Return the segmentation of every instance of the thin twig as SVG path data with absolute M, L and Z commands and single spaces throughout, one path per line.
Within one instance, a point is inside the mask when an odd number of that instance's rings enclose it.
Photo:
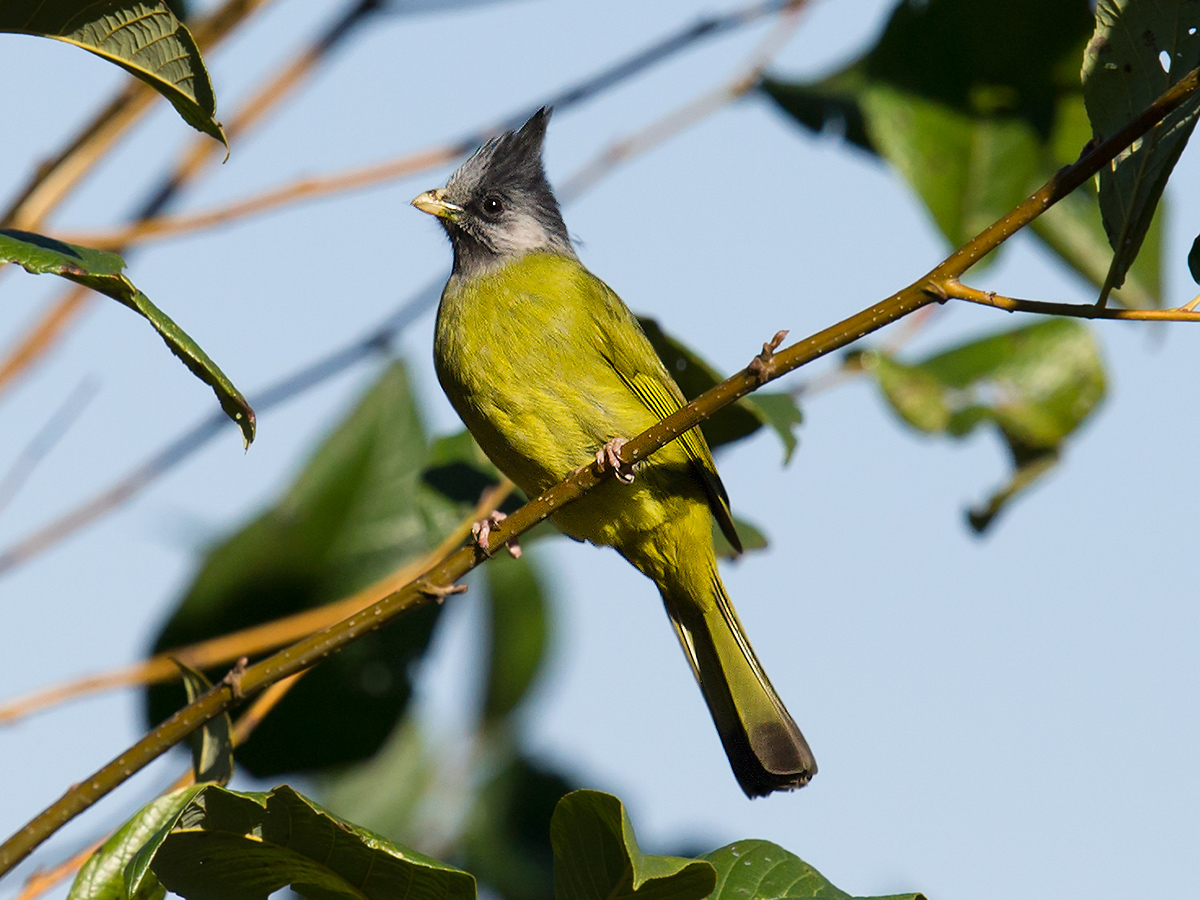
M 37 231 L 49 215 L 153 104 L 161 96 L 142 81 L 131 78 L 121 91 L 52 159 L 41 163 L 30 181 L 0 218 L 0 226 Z M 200 51 L 207 53 L 270 0 L 228 0 L 221 7 L 190 27 Z
M 381 0 L 358 0 L 315 41 L 303 50 L 257 93 L 236 113 L 226 131 L 231 140 L 266 118 L 266 114 L 294 92 L 319 61 L 327 56 L 337 43 L 353 31 L 353 26 L 379 7 Z M 0 389 L 9 385 L 52 347 L 66 330 L 78 317 L 94 294 L 85 288 L 73 286 L 67 289 L 0 364 Z M 196 139 L 172 173 L 152 191 L 134 217 L 135 221 L 156 217 L 180 191 L 198 177 L 207 163 L 215 159 L 220 145 L 208 138 L 201 137 Z M 95 161 L 92 157 L 107 150 L 109 146 L 91 143 L 87 152 L 70 157 L 76 168 L 85 163 L 90 167 Z M 266 0 L 240 0 L 235 6 L 251 11 Z M 221 23 L 227 27 L 240 20 L 227 14 Z M 73 187 L 83 172 L 59 187 Z M 43 217 L 47 212 L 46 208 L 36 214 Z M 55 204 L 63 198 L 56 195 Z
M 221 414 L 214 414 L 187 432 L 114 485 L 0 553 L 0 575 L 36 556 L 117 508 L 224 431 L 229 419 Z M 252 405 L 259 415 L 336 375 L 392 343 L 409 324 L 437 302 L 445 276 L 439 275 L 366 336 L 293 374 L 251 398 Z M 648 150 L 679 129 L 680 124 L 696 122 L 698 118 L 687 114 L 691 104 L 654 124 L 633 139 L 635 145 L 615 155 L 611 147 L 565 182 L 566 187 L 558 192 L 566 205 L 612 170 L 615 162 Z M 699 102 L 712 112 L 711 99 L 720 96 L 725 104 L 744 94 L 745 86 L 756 82 L 772 57 L 782 48 L 807 0 L 792 0 L 784 5 L 787 16 L 754 51 L 748 60 L 722 88 L 703 96 Z M 634 58 L 639 59 L 676 45 L 686 35 L 701 33 L 702 23 Z M 576 102 L 600 84 L 600 77 L 562 94 Z M 759 15 L 767 3 L 746 8 L 739 14 L 746 22 Z M 627 72 L 634 63 L 631 59 L 611 69 L 604 77 L 610 81 L 617 71 Z
M 110 249 L 181 235 L 261 214 L 294 203 L 359 190 L 409 176 L 450 163 L 502 131 L 516 127 L 540 106 L 551 106 L 560 111 L 583 102 L 665 60 L 702 39 L 738 28 L 784 9 L 793 22 L 792 12 L 805 4 L 808 0 L 768 0 L 717 16 L 702 19 L 582 81 L 497 122 L 476 129 L 454 141 L 370 165 L 328 175 L 307 177 L 236 201 L 193 214 L 149 218 L 117 229 L 94 232 L 56 232 L 56 237 L 75 243 Z M 752 88 L 760 79 L 764 65 L 722 89 L 721 106 Z
M 650 150 L 742 97 L 759 84 L 766 69 L 784 47 L 800 23 L 800 15 L 809 0 L 793 0 L 785 8 L 777 24 L 729 79 L 715 89 L 698 97 L 638 132 L 612 144 L 563 183 L 556 192 L 561 202 L 569 202 L 585 192 L 619 164 Z
M 408 584 L 462 543 L 471 532 L 472 524 L 485 518 L 502 504 L 514 489 L 511 481 L 503 479 L 499 484 L 484 493 L 476 506 L 443 540 L 435 549 L 343 599 L 201 642 L 165 651 L 136 664 L 49 687 L 12 700 L 0 706 L 0 725 L 10 725 L 27 716 L 84 696 L 113 689 L 175 680 L 180 676 L 176 660 L 197 669 L 207 669 L 232 662 L 242 657 L 254 657 L 293 642 L 342 620 Z
M 1055 175 L 1036 193 L 962 247 L 919 280 L 881 302 L 774 354 L 758 356 L 759 364 L 740 371 L 623 445 L 619 461 L 632 466 L 729 404 L 793 370 L 841 348 L 929 304 L 948 299 L 942 284 L 959 278 L 966 270 L 1081 184 L 1196 91 L 1200 75 L 1193 70 L 1133 122 Z M 0 874 L 7 872 L 62 826 L 234 702 L 233 689 L 216 688 L 176 713 L 107 765 L 74 786 L 0 846 Z M 465 547 L 454 552 L 415 581 L 359 613 L 247 668 L 237 685 L 244 696 L 256 694 L 273 683 L 315 665 L 348 644 L 410 610 L 442 599 L 458 580 L 482 561 L 482 554 Z M 594 465 L 586 465 L 500 522 L 494 531 L 496 545 L 510 541 L 597 486 L 604 478 Z
M 1090 319 L 1187 322 L 1200 321 L 1200 311 L 1191 308 L 1195 303 L 1172 309 L 1123 309 L 1097 305 L 1093 303 L 1079 304 L 1031 300 L 1007 297 L 992 291 L 981 291 L 952 279 L 942 283 L 949 297 L 1013 312 L 1023 312 Z
M 92 855 L 111 837 L 110 833 L 51 869 L 44 871 L 35 871 L 26 881 L 21 891 L 13 900 L 34 900 L 78 872 Z M 276 683 L 260 694 L 234 725 L 232 736 L 235 747 L 244 744 L 270 711 L 276 706 L 306 672 L 300 672 Z M 161 797 L 194 783 L 194 771 L 190 768 L 159 795 Z
M 96 379 L 89 377 L 82 380 L 21 452 L 0 481 L 0 511 L 1 513 L 17 494 L 40 462 L 47 456 L 78 419 L 99 390 L 99 384 Z

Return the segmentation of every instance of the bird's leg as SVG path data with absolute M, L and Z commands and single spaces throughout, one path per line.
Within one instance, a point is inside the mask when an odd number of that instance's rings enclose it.
M 763 344 L 763 350 L 751 360 L 748 370 L 760 384 L 765 384 L 769 379 L 766 367 L 772 360 L 775 352 L 788 334 L 788 330 L 779 330 L 769 342 Z
M 619 455 L 622 448 L 628 442 L 626 438 L 618 437 L 607 442 L 596 454 L 596 466 L 600 473 L 611 471 L 617 480 L 627 485 L 634 481 L 634 472 L 631 464 L 625 463 L 621 460 Z
M 491 530 L 502 521 L 507 518 L 506 514 L 497 510 L 492 512 L 489 516 L 473 524 L 471 529 L 473 545 L 486 557 L 491 557 L 491 552 L 489 546 Z M 512 558 L 516 559 L 521 557 L 522 549 L 517 539 L 514 538 L 505 543 L 505 547 Z

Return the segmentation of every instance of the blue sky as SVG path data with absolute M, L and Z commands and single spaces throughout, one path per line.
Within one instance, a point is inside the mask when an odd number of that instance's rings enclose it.
M 902 431 L 867 382 L 849 382 L 806 401 L 801 449 L 786 469 L 776 440 L 761 435 L 718 459 L 736 512 L 764 527 L 773 547 L 724 570 L 726 582 L 762 661 L 815 751 L 822 771 L 804 791 L 748 802 L 738 789 L 652 586 L 611 552 L 557 540 L 537 553 L 560 597 L 555 656 L 528 714 L 533 749 L 624 799 L 647 848 L 767 837 L 796 852 L 853 895 L 921 890 L 933 898 L 1085 898 L 1099 894 L 1184 895 L 1196 884 L 1200 781 L 1196 766 L 1199 620 L 1192 585 L 1198 480 L 1187 451 L 1198 439 L 1193 393 L 1200 329 L 1108 323 L 1094 327 L 1111 372 L 1107 405 L 1069 446 L 1059 470 L 1009 511 L 984 540 L 969 534 L 961 514 L 1006 477 L 1006 453 L 992 434 L 953 444 Z M 762 99 L 751 96 L 621 167 L 565 211 L 583 260 L 639 312 L 651 314 L 723 370 L 736 370 L 780 327 L 800 338 L 883 298 L 929 269 L 948 251 L 912 193 L 880 163 L 794 128 Z M 245 140 L 186 200 L 197 209 L 297 177 L 371 162 L 462 134 L 539 99 L 714 8 L 676 2 L 587 5 L 524 0 L 447 13 L 383 18 L 331 61 L 296 101 Z M 449 169 L 156 246 L 129 257 L 132 279 L 185 326 L 248 393 L 356 335 L 449 265 L 449 248 L 435 223 L 406 205 L 418 191 L 443 183 Z M 136 658 L 192 571 L 198 549 L 278 494 L 319 436 L 376 371 L 365 365 L 261 420 L 259 441 L 244 455 L 232 431 L 116 515 L 0 581 L 6 650 L 0 657 L 0 689 L 5 696 Z M 15 391 L 0 396 L 0 472 L 81 378 L 97 378 L 100 395 L 0 518 L 0 547 L 83 498 L 215 407 L 210 396 L 125 309 L 97 302 L 57 352 Z M 137 699 L 128 693 L 77 703 L 0 732 L 0 831 L 9 832 L 141 733 Z M 0 69 L 10 99 L 0 151 L 0 190 L 7 195 L 121 76 L 87 54 L 43 40 L 3 36 Z M 551 181 L 560 182 L 613 142 L 729 77 L 770 26 L 716 40 L 553 120 L 546 148 Z M 153 167 L 191 137 L 170 111 L 158 110 L 54 222 L 64 228 L 103 226 L 129 211 Z M 330 5 L 279 2 L 210 61 L 221 113 L 229 115 L 252 84 L 330 17 Z M 781 74 L 817 74 L 851 57 L 877 34 L 890 4 L 816 2 L 776 65 Z M 1085 301 L 1089 291 L 1021 235 L 974 285 L 1018 296 Z M 422 682 L 428 720 L 449 744 L 459 728 L 453 711 L 472 657 L 468 593 Z M 1183 259 L 1200 224 L 1196 158 L 1186 153 L 1171 184 L 1166 279 L 1169 304 L 1194 296 Z M 911 346 L 913 354 L 1028 321 L 987 309 L 947 307 Z M 435 430 L 458 428 L 431 375 L 431 312 L 401 340 Z M 48 279 L 4 272 L 0 334 L 17 334 L 57 289 Z M 55 842 L 65 849 L 138 804 L 131 786 Z M 139 778 L 142 792 L 173 777 L 178 759 Z

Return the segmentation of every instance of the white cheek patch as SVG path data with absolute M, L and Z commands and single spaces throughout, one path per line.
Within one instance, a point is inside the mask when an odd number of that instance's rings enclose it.
M 490 236 L 502 254 L 522 255 L 529 252 L 554 246 L 558 243 L 554 238 L 536 218 L 529 215 L 519 214 L 504 222 L 503 228 L 495 230 Z

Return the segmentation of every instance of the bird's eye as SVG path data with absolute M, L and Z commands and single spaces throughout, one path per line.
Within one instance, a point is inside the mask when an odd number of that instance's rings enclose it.
M 490 216 L 495 216 L 500 214 L 503 210 L 503 203 L 499 198 L 493 195 L 485 198 L 482 203 L 482 208 L 485 213 Z

